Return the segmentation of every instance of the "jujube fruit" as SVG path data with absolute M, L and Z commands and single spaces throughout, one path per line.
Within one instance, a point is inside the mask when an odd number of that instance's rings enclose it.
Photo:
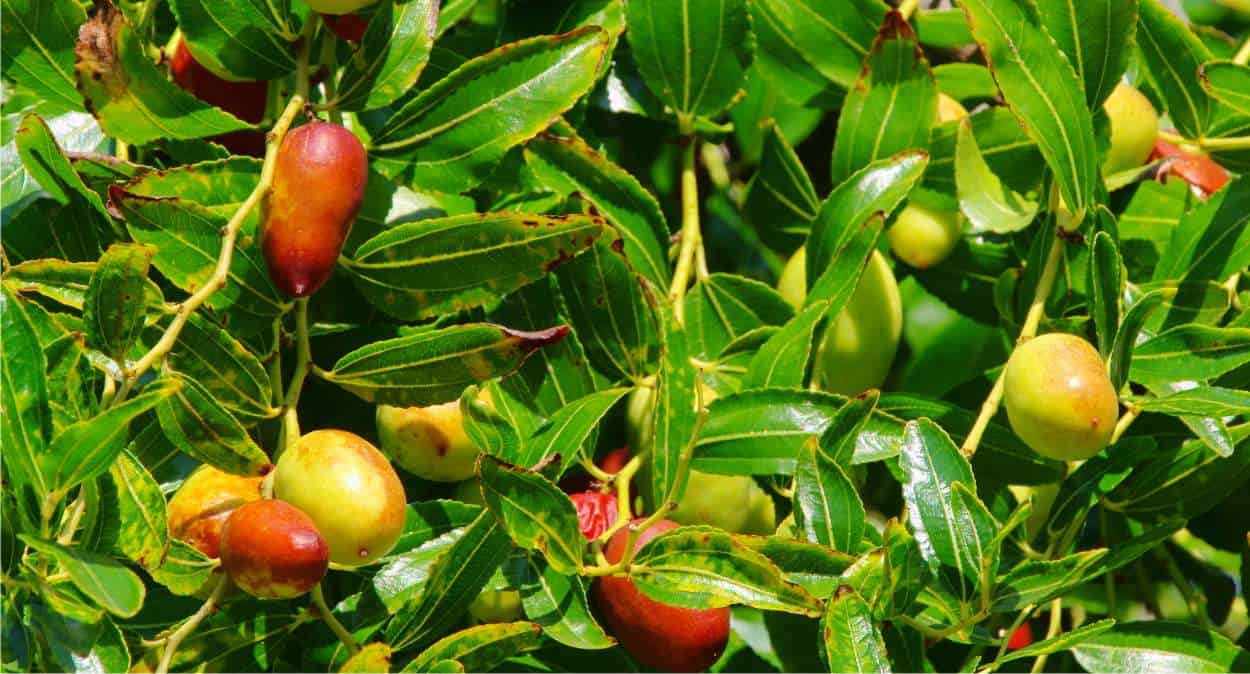
M 285 599 L 299 596 L 309 591 L 321 581 L 327 571 L 329 562 L 329 547 L 311 518 L 297 507 L 277 499 L 264 499 L 242 505 L 231 514 L 222 530 L 221 547 L 222 564 L 231 579 L 239 588 L 256 597 L 268 599 Z
M 366 440 L 354 434 L 339 430 L 317 430 L 303 436 L 282 454 L 275 469 L 274 494 L 302 510 L 314 521 L 329 545 L 331 561 L 346 566 L 358 566 L 370 563 L 389 552 L 402 534 L 405 520 L 406 499 L 402 483 L 385 456 Z
M 256 124 L 263 120 L 266 112 L 268 95 L 268 81 L 232 81 L 222 78 L 194 59 L 185 40 L 179 40 L 170 61 L 170 69 L 173 80 L 179 87 L 203 101 L 226 111 L 245 122 Z M 265 153 L 265 132 L 256 130 L 241 130 L 210 138 L 235 154 L 259 157 Z
M 618 500 L 614 494 L 589 491 L 574 493 L 569 496 L 575 507 L 578 516 L 579 528 L 587 540 L 594 540 L 604 533 L 616 522 L 618 514 Z
M 323 13 L 322 18 L 327 27 L 342 40 L 360 43 L 367 29 L 368 21 L 364 18 L 355 14 L 333 15 Z
M 691 470 L 685 492 L 669 515 L 672 520 L 681 524 L 714 526 L 733 533 L 770 533 L 776 522 L 753 522 L 753 520 L 767 517 L 767 513 L 755 513 L 752 508 L 763 508 L 761 497 L 771 506 L 772 502 L 750 476 L 735 476 L 715 474 Z M 762 526 L 766 531 L 757 531 Z
M 453 482 L 465 480 L 474 475 L 476 461 L 480 451 L 464 431 L 463 417 L 458 401 L 424 407 L 399 407 L 379 405 L 376 411 L 376 419 L 380 448 L 402 468 L 423 479 L 440 482 Z
M 374 4 L 379 0 L 305 0 L 305 2 L 310 8 L 319 13 L 324 14 L 339 15 L 353 13 L 361 9 Z
M 280 290 L 293 297 L 307 297 L 321 287 L 331 276 L 363 198 L 367 180 L 368 166 L 365 150 L 355 135 L 342 126 L 316 121 L 288 132 L 279 147 L 271 186 L 265 197 L 262 248 L 271 279 Z
M 1032 630 L 1030 624 L 1026 622 L 1020 625 L 1010 636 L 1007 645 L 1007 651 L 1018 650 L 1030 646 L 1033 642 Z
M 502 623 L 516 621 L 524 615 L 519 591 L 512 589 L 500 588 L 502 589 L 485 589 L 477 595 L 467 608 L 468 613 L 477 623 Z
M 1110 123 L 1110 144 L 1102 168 L 1103 173 L 1108 175 L 1128 170 L 1143 165 L 1151 153 L 1158 134 L 1158 116 L 1152 104 L 1139 90 L 1120 82 L 1103 104 Z
M 1174 175 L 1185 181 L 1204 198 L 1218 191 L 1228 183 L 1229 177 L 1227 171 L 1208 156 L 1192 154 L 1164 140 L 1156 140 L 1150 159 L 1173 158 L 1167 164 L 1163 175 Z
M 824 390 L 849 396 L 857 395 L 870 388 L 879 387 L 883 384 L 893 362 L 902 333 L 902 306 L 897 281 L 885 258 L 878 251 L 874 251 L 851 298 L 829 325 L 820 348 L 817 363 L 818 384 Z M 784 298 L 796 307 L 801 307 L 806 297 L 806 256 L 804 248 L 800 248 L 786 265 L 779 281 L 778 290 Z
M 1043 456 L 1064 461 L 1084 460 L 1099 452 L 1108 444 L 1118 417 L 1117 395 L 1098 352 L 1084 338 L 1062 333 L 1051 333 L 1037 337 L 1017 346 L 1006 366 L 1004 400 L 1012 429 L 1028 445 Z
M 947 210 L 931 208 L 921 203 L 913 202 L 902 209 L 887 233 L 891 250 L 896 257 L 913 268 L 927 269 L 945 260 L 956 247 L 962 234 L 962 220 L 958 210 Z
M 172 536 L 191 545 L 210 558 L 218 558 L 222 527 L 229 516 L 238 507 L 261 498 L 261 485 L 263 478 L 230 474 L 206 465 L 195 470 L 182 484 L 169 502 L 167 512 L 169 531 Z
M 730 608 L 700 610 L 673 606 L 656 601 L 643 594 L 628 577 L 605 576 L 597 579 L 591 588 L 595 603 L 609 630 L 633 657 L 648 667 L 667 672 L 692 672 L 703 671 L 715 663 L 724 650 L 730 631 Z M 638 525 L 642 520 L 636 520 L 612 536 L 604 551 L 609 562 L 618 562 L 625 554 L 630 528 Z M 661 520 L 638 536 L 633 549 L 640 549 L 659 534 L 677 527 L 676 522 Z

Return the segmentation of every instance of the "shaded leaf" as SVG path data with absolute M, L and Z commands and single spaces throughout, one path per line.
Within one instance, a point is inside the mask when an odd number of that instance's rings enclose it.
M 482 455 L 478 462 L 477 471 L 486 505 L 518 546 L 542 552 L 551 566 L 561 573 L 576 573 L 582 566 L 582 555 L 585 539 L 580 530 L 576 510 L 571 500 L 553 483 L 538 472 L 507 464 L 490 455 Z
M 1240 671 L 1250 667 L 1250 656 L 1220 633 L 1190 624 L 1162 621 L 1120 623 L 1110 629 L 1083 641 L 1072 649 L 1077 662 L 1088 671 L 1155 672 L 1217 672 Z
M 107 557 L 23 535 L 22 539 L 27 545 L 54 560 L 80 590 L 110 613 L 123 617 L 133 617 L 142 608 L 146 591 L 141 579 L 133 572 L 118 562 Z
M 966 118 L 959 123 L 956 145 L 955 162 L 955 179 L 961 212 L 967 217 L 970 231 L 974 233 L 987 232 L 1006 234 L 1022 230 L 1031 224 L 1039 209 L 1039 203 L 1022 196 L 1003 184 L 990 168 L 982 155 L 972 130 L 972 122 Z
M 127 352 L 137 339 L 143 326 L 145 315 L 144 298 L 148 283 L 147 273 L 155 250 L 142 244 L 115 244 L 108 249 L 100 259 L 92 276 L 84 299 L 83 320 L 86 330 L 87 346 L 101 351 L 119 363 L 124 363 Z
M 414 87 L 428 61 L 438 21 L 439 7 L 437 0 L 399 0 L 391 3 L 380 3 L 370 19 L 359 48 L 347 62 L 337 87 L 339 106 L 346 110 L 372 110 L 390 104 Z
M 175 395 L 161 402 L 156 409 L 162 431 L 178 449 L 203 462 L 226 472 L 246 476 L 262 475 L 271 464 L 269 458 L 234 416 L 196 380 L 179 373 L 171 373 L 172 379 L 180 385 Z
M 171 0 L 170 6 L 195 61 L 219 75 L 228 75 L 237 80 L 273 80 L 296 70 L 295 26 L 291 25 L 290 5 L 280 4 L 286 11 L 276 11 L 271 2 L 263 4 L 250 0 Z
M 468 628 L 445 637 L 432 645 L 420 654 L 401 671 L 418 672 L 430 671 L 433 666 L 442 661 L 453 660 L 460 664 L 464 671 L 484 672 L 493 670 L 509 658 L 538 648 L 541 641 L 542 631 L 538 624 L 530 622 L 486 624 Z
M 518 564 L 509 564 L 505 567 L 510 583 L 518 589 L 526 617 L 541 626 L 545 635 L 560 643 L 574 648 L 594 650 L 609 648 L 615 644 L 615 640 L 608 636 L 595 620 L 587 598 L 586 582 L 581 576 L 560 573 L 540 557 L 529 555 L 515 560 Z

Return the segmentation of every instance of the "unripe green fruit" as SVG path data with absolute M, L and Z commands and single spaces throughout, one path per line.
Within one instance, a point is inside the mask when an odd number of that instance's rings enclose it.
M 959 211 L 936 210 L 913 201 L 901 211 L 887 233 L 891 250 L 896 257 L 913 268 L 924 270 L 945 260 L 956 247 L 962 234 L 962 219 Z
M 1068 461 L 1084 460 L 1099 452 L 1108 444 L 1118 417 L 1117 395 L 1098 352 L 1085 340 L 1069 334 L 1051 333 L 1030 340 L 1016 347 L 1006 367 L 1004 401 L 1012 428 L 1023 441 L 1040 454 L 1054 459 Z
M 1151 153 L 1158 134 L 1158 116 L 1150 101 L 1138 90 L 1124 83 L 1119 83 L 1104 103 L 1104 109 L 1110 120 L 1110 146 L 1102 167 L 1103 174 L 1109 175 L 1143 165 Z
M 275 469 L 274 492 L 277 497 L 294 505 L 309 515 L 329 544 L 331 561 L 345 566 L 358 566 L 370 563 L 389 552 L 402 534 L 406 515 L 406 499 L 402 483 L 388 461 L 372 444 L 352 433 L 336 430 L 319 430 L 307 434 L 282 454 Z
M 757 535 L 772 535 L 776 529 L 777 525 L 775 504 L 769 493 L 753 482 L 751 486 L 751 495 L 747 518 L 741 533 Z
M 760 489 L 751 477 L 722 475 L 691 470 L 685 493 L 668 517 L 676 522 L 689 525 L 710 525 L 734 533 L 743 533 L 751 516 L 752 494 Z
M 329 567 L 329 547 L 311 518 L 297 507 L 277 499 L 264 499 L 244 504 L 233 511 L 222 529 L 220 547 L 222 566 L 239 588 L 256 597 L 266 599 L 287 599 L 305 594 L 320 582 Z
M 324 14 L 339 15 L 353 13 L 361 9 L 375 4 L 378 0 L 305 0 L 306 4 L 315 11 Z
M 484 589 L 468 606 L 468 612 L 475 621 L 481 623 L 500 623 L 511 622 L 521 619 L 524 615 L 519 592 L 511 589 Z
M 465 433 L 462 414 L 457 400 L 449 403 L 420 407 L 395 407 L 379 404 L 376 415 L 379 441 L 382 450 L 404 469 L 426 480 L 442 482 L 455 482 L 465 480 L 474 475 L 476 459 L 481 452 Z
M 1024 526 L 1027 541 L 1033 541 L 1042 530 L 1048 519 L 1058 494 L 1060 484 L 1056 482 L 1034 486 L 1018 485 L 1010 485 L 1009 489 L 1020 504 L 1032 500 L 1032 511 Z
M 881 386 L 890 370 L 902 334 L 902 307 L 898 286 L 892 270 L 879 251 L 874 251 L 853 295 L 829 326 L 818 357 L 819 386 L 824 390 L 850 396 L 857 395 L 868 389 Z M 798 308 L 806 297 L 806 256 L 804 248 L 800 248 L 786 265 L 779 281 L 778 289 L 782 297 Z

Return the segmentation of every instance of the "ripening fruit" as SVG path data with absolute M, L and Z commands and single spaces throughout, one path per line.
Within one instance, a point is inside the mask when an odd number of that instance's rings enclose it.
M 1166 165 L 1163 175 L 1175 175 L 1186 181 L 1203 199 L 1223 188 L 1229 182 L 1229 176 L 1226 170 L 1208 156 L 1193 154 L 1163 140 L 1156 140 L 1150 159 L 1173 158 Z
M 896 257 L 913 268 L 924 270 L 931 267 L 946 259 L 955 248 L 962 234 L 962 219 L 959 211 L 934 209 L 916 202 L 911 202 L 901 211 L 887 233 L 891 250 Z
M 368 21 L 364 18 L 355 14 L 334 15 L 323 14 L 321 18 L 329 29 L 340 39 L 350 42 L 360 43 L 367 29 Z
M 760 488 L 758 484 L 752 483 L 750 503 L 748 507 L 748 514 L 741 533 L 757 535 L 772 535 L 777 528 L 776 507 L 772 498 L 766 490 Z
M 375 4 L 378 0 L 305 0 L 305 3 L 313 10 L 322 14 L 340 15 L 353 13 L 361 9 Z
M 223 567 L 237 586 L 249 594 L 263 599 L 285 599 L 299 596 L 311 590 L 325 575 L 329 562 L 329 547 L 311 518 L 297 507 L 276 499 L 264 499 L 241 505 L 231 514 L 222 530 L 221 555 Z
M 193 546 L 210 558 L 218 558 L 221 532 L 226 520 L 235 509 L 246 503 L 260 500 L 262 477 L 252 477 L 230 474 L 205 464 L 197 469 L 184 481 L 168 504 L 167 513 L 169 531 L 172 536 Z
M 1085 340 L 1070 334 L 1050 333 L 1030 340 L 1016 347 L 1006 367 L 1004 401 L 1012 428 L 1022 440 L 1040 454 L 1058 460 L 1071 461 L 1087 459 L 1102 450 L 1108 443 L 1118 417 L 1117 395 L 1098 352 Z
M 462 412 L 458 400 L 446 403 L 422 407 L 399 407 L 379 405 L 376 412 L 376 419 L 380 448 L 402 468 L 423 479 L 440 482 L 455 482 L 465 480 L 474 475 L 476 461 L 480 451 L 464 431 Z
M 604 533 L 616 522 L 618 513 L 618 501 L 615 495 L 611 493 L 605 493 L 588 491 L 570 494 L 570 498 L 575 506 L 581 531 L 587 540 L 594 540 Z
M 170 69 L 173 80 L 179 87 L 203 101 L 226 111 L 245 122 L 256 124 L 262 121 L 266 111 L 268 95 L 268 81 L 232 81 L 221 78 L 194 59 L 185 40 L 179 40 L 170 62 Z M 209 139 L 219 143 L 235 154 L 259 157 L 265 153 L 265 133 L 261 131 L 250 131 L 242 130 L 221 135 Z
M 1032 629 L 1029 623 L 1025 622 L 1018 627 L 1011 635 L 1007 644 L 1007 650 L 1012 651 L 1021 649 L 1031 645 L 1033 641 Z
M 718 660 L 728 640 L 730 625 L 730 608 L 699 610 L 671 606 L 651 599 L 643 594 L 628 577 L 605 576 L 595 580 L 592 591 L 595 602 L 609 630 L 633 657 L 648 667 L 664 672 L 696 672 L 705 670 Z M 613 536 L 605 548 L 605 554 L 609 562 L 618 562 L 625 553 L 629 526 Z M 639 535 L 634 547 L 638 549 L 660 534 L 678 526 L 674 521 L 662 520 Z M 635 520 L 629 527 L 636 526 L 642 520 Z
M 265 198 L 262 248 L 271 279 L 280 290 L 294 297 L 307 297 L 321 287 L 331 276 L 362 200 L 367 181 L 368 166 L 365 151 L 357 137 L 344 127 L 315 120 L 286 134 L 278 151 L 272 184 Z
M 879 251 L 874 251 L 853 295 L 828 328 L 818 356 L 818 383 L 823 390 L 850 396 L 857 395 L 868 389 L 881 386 L 890 370 L 902 334 L 902 307 L 897 282 L 888 264 Z M 778 289 L 782 297 L 798 308 L 806 298 L 806 256 L 804 248 L 800 248 L 786 265 L 779 280 Z
M 274 494 L 309 514 L 329 544 L 331 561 L 346 566 L 359 566 L 370 563 L 389 552 L 402 533 L 405 520 L 406 499 L 403 486 L 389 462 L 373 445 L 357 435 L 342 430 L 317 430 L 303 436 L 282 454 L 275 469 Z
M 1109 175 L 1134 168 L 1145 163 L 1153 148 L 1158 132 L 1158 116 L 1150 101 L 1138 90 L 1124 83 L 1119 83 L 1104 103 L 1104 109 L 1110 120 L 1110 146 L 1102 167 L 1103 174 Z

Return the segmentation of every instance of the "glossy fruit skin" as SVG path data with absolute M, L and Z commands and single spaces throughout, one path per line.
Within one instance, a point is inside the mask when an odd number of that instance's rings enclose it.
M 265 599 L 285 599 L 299 596 L 311 590 L 325 576 L 329 562 L 329 547 L 310 517 L 297 507 L 276 499 L 264 499 L 242 505 L 231 514 L 222 530 L 221 553 L 223 567 L 237 586 L 251 595 Z
M 730 630 L 730 610 L 726 608 L 699 610 L 671 606 L 648 598 L 626 577 L 600 577 L 592 585 L 592 595 L 606 626 L 630 655 L 648 667 L 667 672 L 696 672 L 705 670 L 717 661 L 724 650 Z M 605 548 L 605 554 L 609 562 L 619 561 L 625 552 L 629 526 L 613 536 Z M 659 534 L 677 527 L 676 522 L 661 520 L 638 537 L 634 549 L 639 549 Z M 642 520 L 635 520 L 630 526 L 636 526 Z
M 934 209 L 913 201 L 902 209 L 887 233 L 891 250 L 895 257 L 914 268 L 923 270 L 935 266 L 947 258 L 959 243 L 963 227 L 962 218 L 958 210 L 952 211 Z
M 1060 333 L 1051 333 L 1037 337 L 1017 346 L 1006 367 L 1004 401 L 1012 428 L 1023 441 L 1043 456 L 1064 461 L 1084 460 L 1101 451 L 1108 443 L 1118 417 L 1118 400 L 1100 355 L 1088 342 L 1077 336 Z
M 360 43 L 367 29 L 368 21 L 364 18 L 355 14 L 334 15 L 330 14 L 322 14 L 322 18 L 326 26 L 340 39 L 350 42 Z
M 398 407 L 379 405 L 376 412 L 376 419 L 380 448 L 403 469 L 423 479 L 440 482 L 454 482 L 466 480 L 474 475 L 476 461 L 480 451 L 465 433 L 462 415 L 458 400 L 447 403 L 422 407 Z
M 304 0 L 307 5 L 315 11 L 323 14 L 340 15 L 353 13 L 361 9 L 375 4 L 378 0 Z
M 1007 646 L 1008 651 L 1016 650 L 1030 646 L 1033 642 L 1032 629 L 1029 623 L 1026 622 L 1016 629 L 1009 638 Z
M 1124 83 L 1119 83 L 1104 103 L 1104 109 L 1110 120 L 1110 146 L 1102 167 L 1105 176 L 1134 168 L 1145 163 L 1153 148 L 1158 134 L 1158 115 L 1149 100 L 1138 90 Z
M 570 494 L 570 498 L 575 506 L 581 531 L 587 540 L 594 540 L 606 531 L 616 522 L 618 514 L 618 501 L 615 494 L 590 491 Z
M 232 81 L 221 78 L 194 59 L 185 40 L 179 40 L 170 61 L 170 69 L 173 80 L 179 87 L 203 101 L 226 111 L 245 122 L 256 124 L 262 121 L 266 112 L 268 93 L 268 81 Z M 259 157 L 265 154 L 265 133 L 261 131 L 237 131 L 210 138 L 235 154 Z
M 183 483 L 168 503 L 167 516 L 170 535 L 191 545 L 210 558 L 219 558 L 221 530 L 231 513 L 243 504 L 260 500 L 262 477 L 250 477 L 231 474 L 206 465 L 195 470 Z
M 1196 190 L 1203 199 L 1223 188 L 1229 181 L 1229 176 L 1226 170 L 1207 156 L 1191 154 L 1166 141 L 1156 140 L 1150 159 L 1173 158 L 1167 165 L 1161 177 L 1174 175 L 1184 180 Z
M 520 593 L 516 590 L 508 589 L 485 589 L 477 595 L 467 608 L 469 614 L 477 623 L 502 623 L 511 622 L 521 619 L 524 614 L 522 606 Z
M 364 195 L 368 172 L 367 154 L 358 138 L 343 126 L 316 121 L 289 132 L 283 140 L 277 155 L 272 185 L 265 198 L 262 248 L 271 279 L 280 290 L 293 297 L 307 297 L 321 287 L 332 274 Z
M 676 523 L 691 525 L 710 525 L 734 533 L 744 533 L 751 516 L 751 507 L 753 503 L 753 494 L 760 489 L 750 476 L 737 476 L 721 475 L 691 470 L 685 493 L 669 516 Z
M 406 501 L 403 485 L 386 457 L 371 444 L 357 435 L 342 430 L 318 430 L 307 434 L 282 453 L 275 470 L 274 494 L 306 512 L 329 543 L 331 561 L 346 566 L 360 566 L 375 561 L 392 549 L 404 529 Z

